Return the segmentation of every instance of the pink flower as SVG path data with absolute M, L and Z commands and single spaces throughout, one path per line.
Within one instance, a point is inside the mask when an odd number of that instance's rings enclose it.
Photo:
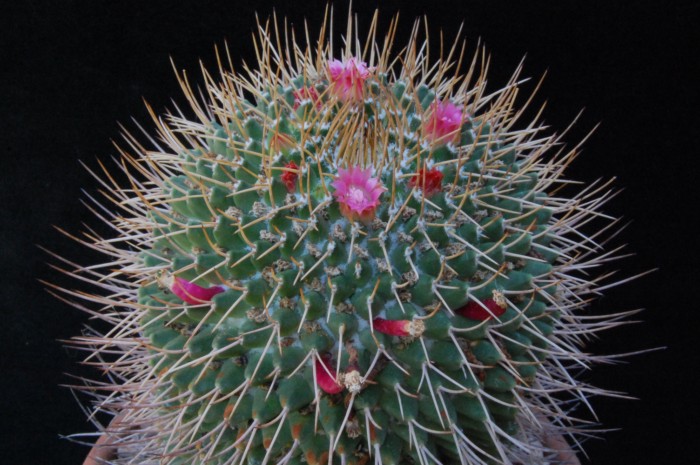
M 363 85 L 370 75 L 370 70 L 365 63 L 355 58 L 351 58 L 344 62 L 336 59 L 331 60 L 328 66 L 332 92 L 342 101 L 355 100 L 361 100 L 363 96 Z
M 408 184 L 410 188 L 417 187 L 422 189 L 425 196 L 429 197 L 433 194 L 440 191 L 442 186 L 443 174 L 436 168 L 428 170 L 421 167 L 416 175 L 412 177 Z
M 359 220 L 364 223 L 369 223 L 374 217 L 376 208 L 379 204 L 379 198 L 386 188 L 382 186 L 378 178 L 371 178 L 371 168 L 363 170 L 358 167 L 351 167 L 347 170 L 339 168 L 337 178 L 332 184 L 335 189 L 333 194 L 340 205 L 340 211 L 344 216 L 352 221 Z
M 463 119 L 462 111 L 455 105 L 448 101 L 446 103 L 436 100 L 431 106 L 431 111 L 423 129 L 423 133 L 431 140 L 444 143 L 453 141 L 459 136 L 459 132 Z
M 216 295 L 220 293 L 225 292 L 227 288 L 223 286 L 214 286 L 207 288 L 198 285 L 178 277 L 174 277 L 170 286 L 170 290 L 188 304 L 200 304 L 208 302 Z
M 310 100 L 315 103 L 316 109 L 320 109 L 322 105 L 322 102 L 319 95 L 317 91 L 314 87 L 304 87 L 294 91 L 293 94 L 294 98 L 294 102 L 293 109 L 297 110 L 302 101 L 306 100 Z

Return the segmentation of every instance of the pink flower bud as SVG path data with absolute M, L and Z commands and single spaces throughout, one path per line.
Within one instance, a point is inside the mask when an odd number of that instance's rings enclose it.
M 329 362 L 330 356 L 324 355 L 316 358 L 315 362 L 316 374 L 316 381 L 319 387 L 325 392 L 329 394 L 336 394 L 340 392 L 344 389 L 331 374 L 333 371 L 329 366 Z
M 357 101 L 363 99 L 363 92 L 364 82 L 370 77 L 370 70 L 365 63 L 356 58 L 351 58 L 346 61 L 342 61 L 335 59 L 331 60 L 328 65 L 329 74 L 329 78 L 331 85 L 331 90 L 336 97 L 343 101 L 353 100 Z
M 420 337 L 425 330 L 425 326 L 422 320 L 388 320 L 381 318 L 374 318 L 372 321 L 374 329 L 381 333 L 392 336 L 415 337 Z
M 294 146 L 295 142 L 294 138 L 288 134 L 280 133 L 276 133 L 271 136 L 269 145 L 272 152 L 277 153 L 282 150 L 286 150 Z
M 431 140 L 436 142 L 445 143 L 456 140 L 459 136 L 463 118 L 462 111 L 455 105 L 450 102 L 441 102 L 437 100 L 431 105 L 430 114 L 423 128 L 423 134 Z
M 171 285 L 170 290 L 188 304 L 200 304 L 210 302 L 214 296 L 227 290 L 227 288 L 223 286 L 214 286 L 206 288 L 190 282 L 182 278 L 174 277 Z
M 295 111 L 304 100 L 311 100 L 315 105 L 316 109 L 320 109 L 322 105 L 321 99 L 317 91 L 314 87 L 304 87 L 293 92 L 294 100 L 294 105 L 293 107 Z

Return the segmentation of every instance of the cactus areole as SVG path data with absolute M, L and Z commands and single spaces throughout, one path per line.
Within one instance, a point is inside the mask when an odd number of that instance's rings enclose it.
M 89 386 L 98 410 L 121 416 L 108 430 L 119 451 L 115 464 L 338 464 L 544 464 L 552 461 L 546 438 L 549 433 L 575 439 L 587 424 L 572 413 L 572 405 L 602 391 L 576 381 L 566 368 L 585 368 L 601 358 L 583 352 L 583 343 L 594 332 L 615 324 L 620 315 L 586 315 L 586 305 L 603 285 L 594 268 L 615 257 L 601 250 L 599 238 L 615 222 L 599 210 L 611 194 L 608 183 L 588 185 L 573 193 L 562 173 L 578 149 L 562 150 L 559 136 L 550 133 L 537 121 L 521 122 L 518 71 L 502 89 L 487 89 L 483 56 L 460 57 L 460 44 L 442 58 L 429 60 L 417 25 L 398 57 L 391 50 L 396 22 L 379 41 L 376 14 L 367 39 L 358 40 L 351 18 L 342 49 L 332 47 L 326 27 L 312 46 L 280 42 L 275 22 L 259 26 L 258 62 L 244 73 L 204 73 L 204 91 L 196 92 L 181 78 L 190 109 L 155 117 L 156 134 L 143 144 L 127 133 L 121 162 L 131 181 L 122 187 L 106 176 L 117 237 L 84 240 L 108 256 L 104 267 L 85 268 L 83 275 L 101 289 L 100 294 L 72 293 L 98 305 L 94 314 L 113 326 L 106 334 L 91 333 L 75 339 L 76 345 L 95 349 L 91 360 L 111 376 Z

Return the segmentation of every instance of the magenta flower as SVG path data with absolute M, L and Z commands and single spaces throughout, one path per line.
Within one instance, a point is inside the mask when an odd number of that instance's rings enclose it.
M 364 223 L 369 223 L 375 216 L 376 208 L 379 204 L 379 198 L 383 192 L 387 190 L 381 183 L 378 178 L 371 178 L 371 168 L 363 170 L 358 167 L 351 167 L 348 169 L 339 168 L 337 178 L 332 184 L 335 189 L 333 194 L 340 205 L 340 211 L 344 216 L 352 221 L 358 220 Z
M 459 131 L 464 118 L 461 109 L 450 102 L 441 102 L 438 100 L 431 105 L 431 111 L 423 129 L 423 133 L 431 140 L 444 143 L 452 141 L 459 137 Z
M 363 85 L 370 75 L 370 70 L 365 63 L 356 58 L 351 58 L 344 62 L 336 59 L 331 60 L 328 65 L 332 92 L 342 101 L 355 100 L 361 100 L 363 96 Z

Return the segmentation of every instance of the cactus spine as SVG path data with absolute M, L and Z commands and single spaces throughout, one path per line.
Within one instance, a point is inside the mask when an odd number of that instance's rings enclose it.
M 180 77 L 190 110 L 153 118 L 159 135 L 146 146 L 127 133 L 121 156 L 131 183 L 120 187 L 107 172 L 108 199 L 121 211 L 106 219 L 120 234 L 116 239 L 91 236 L 83 242 L 111 257 L 104 267 L 84 269 L 83 276 L 103 290 L 95 295 L 71 293 L 99 305 L 97 316 L 113 326 L 107 334 L 89 334 L 73 342 L 95 349 L 92 359 L 111 375 L 110 384 L 89 384 L 98 411 L 123 412 L 110 431 L 124 453 L 113 463 L 224 464 L 476 464 L 549 463 L 552 454 L 543 438 L 552 432 L 576 437 L 586 425 L 571 415 L 572 405 L 602 391 L 575 380 L 569 371 L 605 358 L 581 352 L 589 335 L 616 324 L 622 315 L 587 316 L 584 309 L 605 278 L 589 274 L 614 255 L 601 249 L 598 241 L 615 222 L 599 211 L 611 194 L 609 183 L 591 184 L 569 198 L 557 192 L 570 182 L 562 174 L 578 150 L 559 150 L 559 136 L 546 133 L 538 121 L 517 125 L 524 110 L 515 108 L 520 68 L 503 89 L 487 92 L 484 56 L 478 53 L 464 72 L 458 45 L 437 61 L 430 62 L 417 25 L 399 59 L 390 53 L 397 22 L 378 45 L 376 14 L 365 44 L 359 42 L 350 18 L 343 50 L 334 50 L 324 26 L 316 47 L 281 41 L 276 22 L 260 25 L 257 45 L 259 64 L 242 75 L 222 70 L 217 79 L 204 71 L 206 89 L 199 95 Z M 590 237 L 580 229 L 590 222 L 603 222 Z

